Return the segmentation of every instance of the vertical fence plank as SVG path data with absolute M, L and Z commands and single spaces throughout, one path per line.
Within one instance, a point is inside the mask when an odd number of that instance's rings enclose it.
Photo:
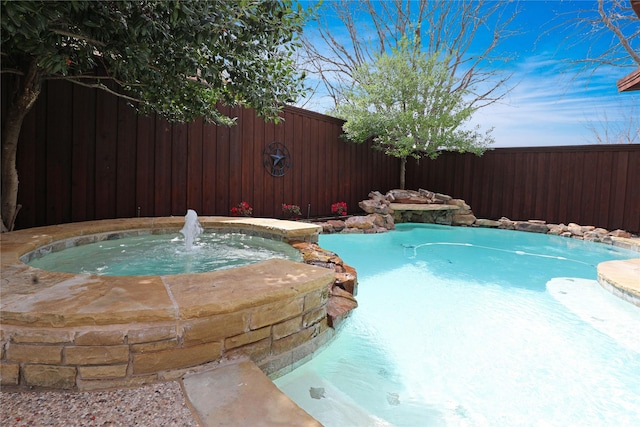
M 629 152 L 619 152 L 614 154 L 615 160 L 612 169 L 612 175 L 611 190 L 612 194 L 609 209 L 609 229 L 615 229 L 624 228 L 625 204 L 628 181 L 627 180 L 627 173 L 629 169 Z
M 330 200 L 330 165 L 331 159 L 328 154 L 331 152 L 329 136 L 331 133 L 331 122 L 321 122 L 319 127 L 318 144 L 318 155 L 319 165 L 317 170 L 318 184 L 317 186 L 318 196 L 316 203 L 311 215 L 319 215 L 326 209 L 323 205 L 327 204 L 327 200 Z M 307 215 L 307 212 L 303 210 L 303 215 Z
M 144 217 L 153 216 L 155 209 L 155 186 L 156 188 L 155 166 L 156 121 L 154 116 L 138 116 L 137 137 L 136 144 L 137 148 L 136 167 L 136 214 Z
M 243 201 L 242 184 L 242 148 L 241 144 L 243 120 L 244 118 L 241 110 L 235 108 L 231 110 L 233 115 L 238 117 L 238 124 L 229 129 L 229 140 L 228 144 L 229 150 L 229 161 L 227 169 L 229 185 L 228 188 L 229 190 L 227 211 L 238 204 Z M 246 202 L 251 203 L 251 201 Z
M 47 166 L 47 224 L 53 224 L 61 223 L 71 216 L 71 179 L 72 113 L 71 98 L 66 96 L 67 87 L 59 85 L 50 87 L 48 95 L 48 110 L 50 117 L 46 124 L 47 146 L 46 154 Z
M 71 221 L 83 221 L 94 218 L 95 200 L 94 194 L 95 184 L 95 150 L 96 142 L 95 138 L 96 132 L 95 123 L 96 95 L 95 91 L 81 86 L 74 86 L 72 90 L 73 113 L 72 126 L 72 147 L 71 194 L 72 200 Z
M 267 172 L 264 165 L 264 153 L 267 146 L 276 140 L 275 134 L 276 124 L 270 122 L 263 124 L 263 129 L 261 141 L 258 150 L 258 155 L 256 158 L 256 179 L 262 181 L 262 201 L 264 208 L 264 215 L 268 217 L 280 217 L 281 213 L 281 203 L 279 199 L 276 195 L 276 191 L 274 179 Z
M 616 206 L 616 209 L 623 209 L 625 214 L 624 219 L 624 225 L 622 228 L 633 231 L 640 232 L 640 152 L 634 151 L 635 156 L 630 157 L 628 165 L 627 185 L 626 186 L 627 190 L 625 198 L 624 196 L 625 203 L 623 207 Z
M 120 99 L 118 105 L 118 126 L 116 156 L 116 217 L 131 217 L 136 215 L 136 200 L 135 185 L 136 175 L 135 170 L 137 153 L 136 148 L 137 126 L 136 116 L 134 112 L 124 99 Z
M 327 151 L 325 154 L 327 158 L 326 180 L 325 184 L 327 189 L 326 196 L 318 207 L 318 214 L 322 215 L 331 213 L 330 208 L 330 204 L 340 201 L 341 194 L 339 193 L 340 173 L 341 170 L 339 165 L 341 156 L 339 146 L 345 143 L 339 139 L 340 131 L 337 126 L 331 126 L 327 136 L 326 147 Z M 348 209 L 355 211 L 355 206 L 348 206 Z
M 237 165 L 231 166 L 231 131 L 238 125 L 230 127 L 224 126 L 217 126 L 216 143 L 217 148 L 216 153 L 216 166 L 213 175 L 215 179 L 216 198 L 215 211 L 222 215 L 229 215 L 231 207 L 230 184 L 230 176 L 232 167 L 237 167 Z M 227 107 L 220 107 L 220 110 L 223 114 L 235 117 L 231 108 Z
M 154 207 L 153 216 L 164 216 L 171 215 L 171 186 L 172 182 L 171 175 L 172 171 L 171 164 L 171 146 L 172 140 L 171 135 L 172 131 L 171 126 L 165 119 L 156 119 L 156 137 L 154 167 L 154 176 L 155 180 L 154 195 Z
M 257 215 L 263 217 L 268 217 L 272 216 L 274 208 L 272 203 L 266 201 L 264 197 L 265 189 L 265 180 L 262 163 L 262 157 L 265 141 L 265 128 L 267 125 L 262 117 L 256 117 L 253 124 L 251 166 L 252 174 L 252 198 L 254 202 Z
M 95 179 L 96 183 L 95 200 L 95 219 L 115 218 L 116 214 L 117 150 L 117 122 L 118 99 L 100 90 L 97 94 L 96 123 L 96 168 Z
M 291 127 L 292 128 L 287 128 L 287 138 L 291 144 L 286 144 L 290 147 L 292 168 L 286 176 L 290 177 L 291 187 L 291 191 L 289 194 L 285 188 L 285 199 L 283 203 L 300 205 L 302 198 L 302 189 L 301 185 L 302 177 L 302 172 L 304 168 L 304 164 L 302 161 L 302 147 L 300 141 L 302 137 L 302 121 L 299 113 L 295 113 L 291 121 Z
M 533 218 L 544 220 L 549 217 L 547 212 L 546 193 L 549 186 L 548 153 L 542 152 L 534 158 L 532 179 L 535 179 L 535 190 L 533 202 Z
M 569 179 L 573 182 L 572 188 L 577 190 L 584 188 L 584 182 L 585 178 L 584 173 L 584 153 L 577 152 L 575 155 L 568 158 L 569 168 L 573 173 L 569 175 Z M 581 207 L 582 205 L 583 191 L 573 191 L 569 194 L 569 198 L 567 201 L 571 207 Z M 574 213 L 573 217 L 568 222 L 582 223 L 585 213 L 580 211 Z
M 288 170 L 283 177 L 274 177 L 269 175 L 267 179 L 271 180 L 274 186 L 274 201 L 279 205 L 286 203 L 292 203 L 284 199 L 289 198 L 292 191 L 292 170 Z M 284 143 L 291 153 L 291 144 L 289 144 L 289 136 L 293 131 L 293 122 L 294 118 L 292 112 L 284 110 L 284 121 L 278 125 L 275 129 L 274 141 Z M 281 218 L 281 211 L 280 214 L 276 216 Z M 294 163 L 291 167 L 295 167 Z
M 502 166 L 504 170 L 504 177 L 503 188 L 501 196 L 500 203 L 495 212 L 492 212 L 490 218 L 496 220 L 504 216 L 509 215 L 509 211 L 505 208 L 512 205 L 514 198 L 514 183 L 516 170 L 515 162 L 513 162 L 511 157 L 503 153 L 500 157 Z
M 610 199 L 612 195 L 612 191 L 611 185 L 614 172 L 612 168 L 613 164 L 613 154 L 610 152 L 600 152 L 596 158 L 597 164 L 597 168 L 595 192 L 594 196 L 595 200 L 595 204 L 605 207 L 610 207 Z M 598 209 L 598 212 L 593 216 L 594 221 L 601 221 L 608 224 L 609 222 L 609 215 L 612 209 Z
M 560 177 L 561 165 L 560 160 L 562 155 L 558 154 L 548 153 L 548 178 L 547 185 L 545 189 L 546 193 L 543 202 L 546 208 L 546 214 L 544 217 L 549 223 L 558 223 L 560 217 L 558 203 L 555 203 L 556 200 L 561 200 L 561 190 L 563 186 L 561 182 L 559 182 Z
M 320 141 L 319 128 L 319 121 L 310 119 L 309 137 L 307 146 L 308 150 L 306 156 L 309 165 L 306 175 L 308 180 L 306 188 L 306 197 L 301 206 L 302 216 L 306 218 L 308 205 L 313 215 L 317 215 L 320 201 L 320 184 L 319 175 L 324 166 L 321 151 L 319 148 Z
M 239 128 L 240 134 L 239 144 L 241 149 L 240 160 L 241 174 L 240 178 L 241 192 L 241 199 L 248 202 L 253 207 L 255 215 L 260 216 L 262 207 L 254 198 L 253 177 L 254 172 L 253 167 L 254 143 L 254 138 L 255 115 L 252 110 L 244 110 L 242 113 L 242 124 Z
M 204 122 L 202 117 L 188 124 L 187 147 L 187 177 L 186 188 L 187 192 L 186 197 L 187 197 L 186 208 L 194 210 L 200 214 L 202 213 L 203 183 L 203 164 L 204 160 L 203 151 L 203 132 Z
M 493 211 L 491 203 L 493 190 L 496 190 L 492 187 L 496 181 L 495 177 L 497 173 L 496 166 L 496 156 L 487 157 L 484 162 L 481 162 L 481 174 L 478 178 L 480 181 L 480 186 L 483 190 L 478 192 L 477 198 L 479 206 L 486 206 L 489 212 Z M 473 203 L 470 206 L 476 205 L 476 201 L 472 199 Z M 454 155 L 449 158 L 455 160 Z M 491 191 L 484 190 L 491 188 Z
M 597 222 L 597 215 L 601 213 L 596 204 L 597 178 L 602 171 L 598 171 L 597 168 L 599 153 L 584 153 L 585 160 L 583 165 L 584 171 L 581 211 L 581 216 L 580 223 L 585 225 L 589 224 L 593 224 Z
M 564 179 L 559 178 L 556 182 L 559 187 L 559 200 L 563 201 L 560 203 L 554 201 L 557 207 L 558 216 L 555 222 L 568 224 L 569 218 L 571 215 L 569 211 L 570 207 L 569 201 L 572 193 L 572 185 L 568 182 L 571 175 L 567 175 L 572 173 L 571 166 L 572 153 L 560 153 L 554 154 L 554 158 L 559 159 L 557 166 L 558 169 L 562 171 L 561 173 Z
M 216 125 L 212 123 L 206 123 L 203 125 L 202 144 L 202 150 L 203 154 L 202 163 L 202 187 L 203 191 L 202 198 L 202 215 L 214 215 L 216 212 L 216 197 L 217 191 L 216 187 L 217 165 L 218 161 L 217 159 L 218 151 L 217 153 L 218 139 L 217 141 L 218 130 Z
M 187 137 L 188 133 L 186 124 L 180 123 L 172 123 L 171 144 L 171 215 L 185 216 L 187 207 L 187 149 L 188 151 Z

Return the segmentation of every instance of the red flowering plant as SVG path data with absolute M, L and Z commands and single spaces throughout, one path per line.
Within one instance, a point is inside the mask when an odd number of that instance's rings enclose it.
M 252 216 L 253 212 L 253 210 L 250 205 L 246 202 L 243 201 L 235 207 L 234 206 L 231 210 L 231 215 L 233 216 L 240 217 L 240 216 L 244 217 L 248 217 Z
M 338 215 L 343 216 L 347 215 L 347 206 L 346 202 L 336 202 L 331 205 L 331 210 L 333 214 L 337 214 Z
M 286 216 L 296 218 L 300 216 L 301 216 L 301 211 L 299 206 L 298 205 L 290 204 L 282 204 L 282 210 L 285 215 Z

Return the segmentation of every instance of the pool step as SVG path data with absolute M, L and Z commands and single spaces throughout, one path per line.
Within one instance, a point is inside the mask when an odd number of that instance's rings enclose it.
M 287 426 L 318 427 L 322 425 L 281 392 L 273 383 L 252 361 L 245 360 L 210 370 L 185 376 L 182 380 L 185 394 L 201 424 L 205 427 L 240 426 Z

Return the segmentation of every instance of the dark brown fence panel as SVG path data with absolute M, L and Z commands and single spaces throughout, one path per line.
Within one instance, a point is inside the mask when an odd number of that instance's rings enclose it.
M 640 145 L 604 145 L 494 149 L 479 157 L 470 154 L 444 153 L 434 160 L 409 161 L 407 173 L 407 188 L 422 188 L 451 195 L 465 200 L 479 217 L 495 219 L 505 216 L 513 220 L 540 219 L 555 223 L 576 223 L 614 229 L 620 228 L 636 232 L 640 231 Z
M 627 177 L 625 181 L 627 188 L 626 194 L 624 197 L 624 217 L 623 224 L 629 224 L 628 229 L 636 231 L 640 231 L 640 155 L 636 150 L 630 157 L 627 170 Z M 611 205 L 611 210 L 620 208 L 620 205 Z
M 155 117 L 139 117 L 136 138 L 136 159 L 135 174 L 136 183 L 135 187 L 136 195 L 136 215 L 146 216 L 150 216 L 154 210 L 155 202 L 155 182 L 154 178 L 155 164 L 156 121 Z
M 128 114 L 126 102 L 120 98 L 118 106 L 118 115 L 116 157 L 116 217 L 130 217 L 136 215 L 136 210 L 131 208 L 136 207 L 136 162 L 137 152 L 136 148 L 137 128 L 137 118 L 130 114 Z
M 18 218 L 27 220 L 33 223 L 44 223 L 46 219 L 46 170 L 45 155 L 35 156 L 34 153 L 43 153 L 46 148 L 46 91 L 41 91 L 41 101 L 34 106 L 30 114 L 24 119 L 21 134 L 21 139 L 16 161 L 19 174 L 19 186 L 18 203 L 22 204 L 22 208 L 19 213 Z M 23 169 L 39 172 L 24 176 L 19 173 Z M 3 84 L 2 89 L 3 99 L 9 94 L 9 89 Z M 2 107 L 6 108 L 5 101 Z
M 203 119 L 195 120 L 188 128 L 187 147 L 187 175 L 189 178 L 187 182 L 187 205 L 190 209 L 194 209 L 198 212 L 202 212 L 203 178 Z
M 71 97 L 66 95 L 63 87 L 55 85 L 48 88 L 47 106 L 48 118 L 46 125 L 46 138 L 47 142 L 46 155 L 49 160 L 47 164 L 46 185 L 47 197 L 55 196 L 57 200 L 54 204 L 47 201 L 47 212 L 48 222 L 58 223 L 71 216 L 71 162 L 72 122 Z M 53 144 L 55 140 L 59 144 Z
M 237 125 L 230 128 L 212 125 L 200 119 L 188 124 L 170 123 L 156 116 L 140 117 L 123 101 L 106 93 L 61 82 L 48 82 L 44 87 L 41 96 L 25 120 L 20 139 L 17 161 L 20 184 L 18 203 L 24 205 L 17 219 L 17 228 L 68 222 L 120 217 L 182 215 L 190 208 L 202 215 L 229 215 L 231 208 L 242 201 L 251 203 L 255 216 L 282 217 L 282 203 L 299 205 L 304 217 L 330 215 L 331 203 L 346 201 L 351 212 L 358 212 L 357 204 L 372 190 L 387 191 L 397 185 L 397 161 L 371 149 L 369 145 L 348 144 L 340 139 L 342 120 L 288 106 L 283 113 L 284 121 L 278 124 L 266 123 L 251 110 L 221 107 L 222 112 L 237 117 Z M 272 177 L 263 166 L 265 146 L 276 141 L 283 143 L 291 153 L 291 169 L 282 177 Z M 6 114 L 11 79 L 2 76 L 2 115 Z
M 94 118 L 96 107 L 96 91 L 78 85 L 73 91 L 72 144 L 72 161 L 73 167 L 70 168 L 72 184 L 71 194 L 72 200 L 71 221 L 77 221 L 93 216 L 95 208 L 95 139 L 96 131 Z
M 106 93 L 61 82 L 52 82 L 45 85 L 38 101 L 24 121 L 17 158 L 20 186 L 18 201 L 22 206 L 17 223 L 18 228 L 67 222 L 117 217 L 183 215 L 190 208 L 203 215 L 228 215 L 231 208 L 242 201 L 250 202 L 256 216 L 282 217 L 282 203 L 299 205 L 304 216 L 330 216 L 331 203 L 346 201 L 350 212 L 359 212 L 357 205 L 372 189 L 385 193 L 399 182 L 399 161 L 371 148 L 370 144 L 349 144 L 341 139 L 342 120 L 292 107 L 286 107 L 280 124 L 266 123 L 250 110 L 220 107 L 224 113 L 237 117 L 237 126 L 226 128 L 197 120 L 188 124 L 175 124 L 154 116 L 140 117 L 124 102 Z M 407 188 L 425 188 L 465 199 L 479 217 L 494 218 L 505 216 L 515 220 L 542 219 L 551 222 L 569 222 L 640 231 L 640 145 L 593 146 L 575 147 L 512 148 L 491 150 L 480 157 L 469 154 L 444 153 L 436 160 L 408 161 Z M 263 166 L 265 146 L 276 141 L 283 143 L 291 154 L 291 169 L 282 177 L 272 177 Z M 11 90 L 11 78 L 2 76 L 2 115 L 6 114 L 7 100 Z

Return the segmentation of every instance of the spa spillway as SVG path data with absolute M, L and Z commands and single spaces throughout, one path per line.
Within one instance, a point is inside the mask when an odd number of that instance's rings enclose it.
M 39 387 L 85 390 L 138 385 L 161 380 L 171 380 L 209 367 L 229 358 L 250 357 L 267 375 L 289 370 L 302 362 L 332 338 L 336 332 L 327 324 L 328 289 L 334 281 L 333 270 L 284 259 L 271 259 L 235 268 L 199 273 L 161 275 L 119 276 L 58 272 L 35 268 L 23 262 L 44 251 L 56 251 L 102 239 L 112 239 L 130 235 L 177 233 L 185 223 L 182 217 L 106 220 L 41 227 L 2 234 L 2 269 L 0 325 L 1 375 L 2 386 Z M 289 243 L 298 241 L 317 242 L 321 227 L 305 223 L 255 218 L 200 217 L 204 230 L 257 236 Z

